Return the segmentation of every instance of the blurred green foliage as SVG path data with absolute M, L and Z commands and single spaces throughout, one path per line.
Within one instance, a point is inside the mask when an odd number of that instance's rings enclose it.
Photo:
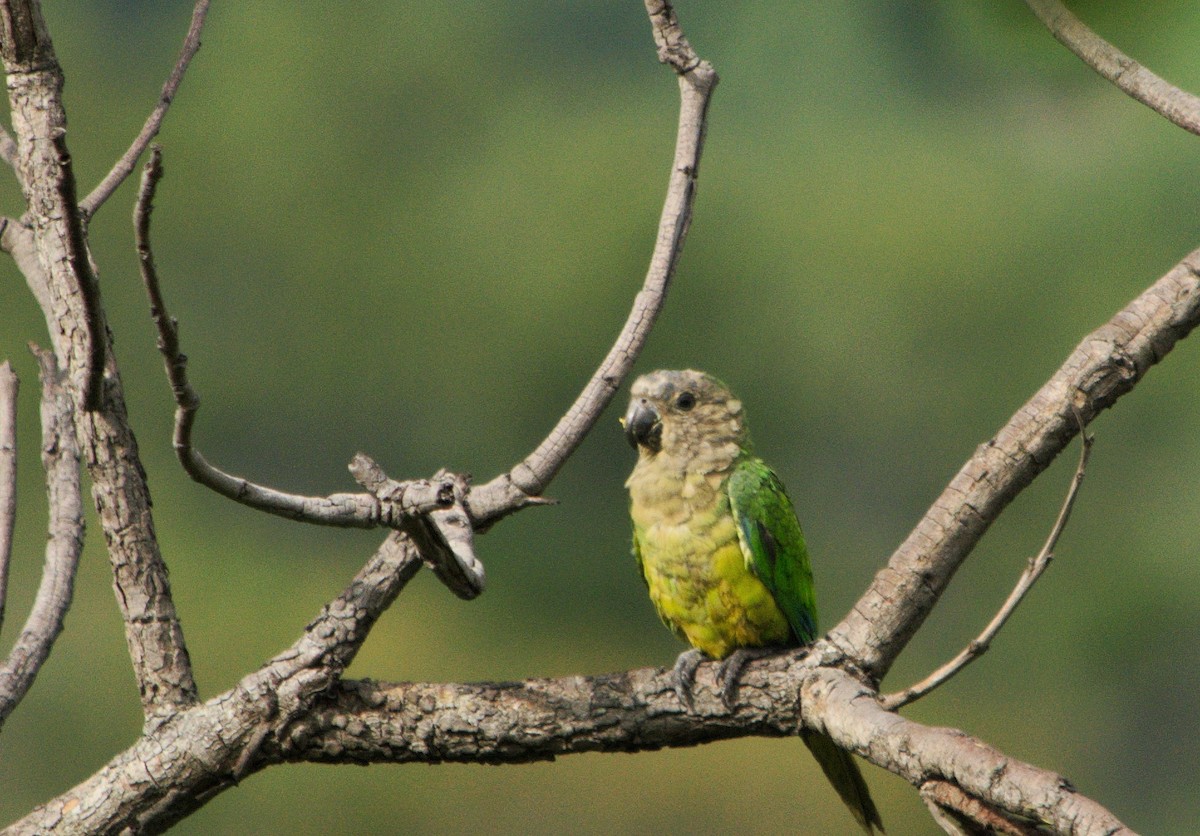
M 371 452 L 398 478 L 452 466 L 487 478 L 525 456 L 565 409 L 618 330 L 646 266 L 671 156 L 677 95 L 671 74 L 658 64 L 638 2 L 360 2 L 331 15 L 325 2 L 215 3 L 206 38 L 162 133 L 167 169 L 155 222 L 158 262 L 203 401 L 197 443 L 223 467 L 294 491 L 329 492 L 352 488 L 343 466 L 357 448 Z M 720 72 L 694 223 L 675 286 L 639 367 L 694 366 L 721 374 L 748 403 L 758 448 L 790 485 L 810 541 L 826 627 L 837 621 L 958 467 L 1053 371 L 1078 340 L 1200 242 L 1198 141 L 1116 92 L 1052 40 L 1021 4 L 902 0 L 833 4 L 680 2 L 687 35 Z M 1012 754 L 1061 772 L 1141 832 L 1182 833 L 1195 826 L 1200 768 L 1200 559 L 1199 345 L 1189 340 L 1093 428 L 1099 438 L 1088 479 L 1053 568 L 982 661 L 906 713 L 924 722 L 962 727 Z M 749 740 L 639 756 L 584 756 L 524 767 L 277 767 L 252 777 L 179 826 L 178 832 L 848 832 L 850 821 L 797 742 Z M 632 463 L 611 411 L 551 487 L 562 505 L 520 513 L 480 541 L 491 588 L 469 605 L 422 576 L 379 623 L 351 673 L 383 679 L 472 680 L 597 672 L 670 662 L 679 648 L 653 616 L 629 554 L 623 477 Z M 92 241 L 182 617 L 203 695 L 212 696 L 285 645 L 361 563 L 380 535 L 305 528 L 238 508 L 189 483 L 170 453 L 171 408 L 134 264 L 127 185 L 92 223 Z M 8 821 L 88 775 L 137 736 L 140 713 L 95 524 L 65 633 L 32 693 L 0 734 L 0 819 Z M 188 3 L 90 0 L 45 8 L 68 80 L 69 138 L 83 189 L 98 179 L 135 133 L 169 69 L 189 15 Z M 1049 528 L 1074 464 L 1070 453 L 1025 493 L 994 527 L 884 685 L 900 688 L 957 651 L 990 617 Z M 23 343 L 45 339 L 38 312 L 11 265 L 0 285 L 0 350 L 23 375 L 20 544 L 3 646 L 9 646 L 36 587 L 43 536 L 34 367 Z M 1200 90 L 1200 5 L 1177 1 L 1073 4 L 1104 35 L 1178 84 Z M 898 778 L 866 769 L 891 835 L 934 832 L 913 791 Z M 0 210 L 20 212 L 19 192 L 10 180 Z

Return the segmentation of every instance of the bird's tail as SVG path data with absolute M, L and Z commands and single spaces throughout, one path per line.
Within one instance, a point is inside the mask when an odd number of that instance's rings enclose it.
M 805 729 L 800 732 L 801 738 L 821 766 L 826 776 L 868 836 L 874 836 L 876 827 L 881 834 L 884 830 L 880 816 L 869 794 L 868 788 L 852 755 L 840 747 L 826 734 Z

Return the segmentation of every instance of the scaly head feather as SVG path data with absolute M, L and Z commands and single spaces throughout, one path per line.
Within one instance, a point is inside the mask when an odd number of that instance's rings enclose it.
M 690 470 L 698 468 L 724 469 L 748 449 L 749 438 L 742 404 L 720 380 L 706 373 L 693 370 L 659 370 L 639 377 L 632 386 L 630 406 L 622 420 L 628 440 L 638 451 L 640 460 L 664 458 L 681 469 Z

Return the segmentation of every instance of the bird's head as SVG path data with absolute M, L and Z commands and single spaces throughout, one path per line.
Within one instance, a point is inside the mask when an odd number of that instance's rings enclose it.
M 734 456 L 748 444 L 742 404 L 721 381 L 706 373 L 693 370 L 660 370 L 641 376 L 632 384 L 630 405 L 621 421 L 628 441 L 643 456 L 657 456 L 661 451 L 672 457 L 683 455 L 689 458 L 701 450 L 719 448 Z

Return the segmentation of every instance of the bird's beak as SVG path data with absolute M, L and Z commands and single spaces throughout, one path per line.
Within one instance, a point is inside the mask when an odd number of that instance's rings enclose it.
M 661 449 L 662 433 L 661 415 L 644 397 L 632 401 L 622 422 L 627 439 L 634 449 L 641 447 L 653 453 L 657 453 Z

